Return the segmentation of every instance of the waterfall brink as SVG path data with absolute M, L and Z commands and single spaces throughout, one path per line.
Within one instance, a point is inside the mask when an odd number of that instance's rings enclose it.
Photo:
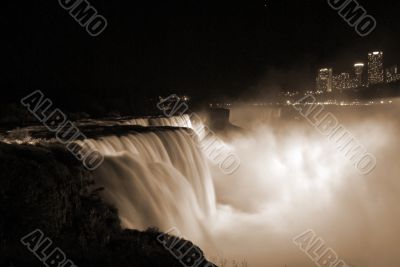
M 95 171 L 95 176 L 97 185 L 104 187 L 103 198 L 118 208 L 123 227 L 139 229 L 144 229 L 154 225 L 164 231 L 176 226 L 182 233 L 188 236 L 202 236 L 203 223 L 208 222 L 216 211 L 216 205 L 214 188 L 210 172 L 205 157 L 198 147 L 197 141 L 193 139 L 191 130 L 183 128 L 171 129 L 158 128 L 151 132 L 130 134 L 118 137 L 114 136 L 104 137 L 98 140 L 90 139 L 84 141 L 94 147 L 105 156 L 105 160 L 99 169 Z M 157 121 L 165 125 L 177 124 L 181 123 L 186 119 L 182 121 L 174 119 Z
M 144 127 L 155 126 L 164 126 L 177 127 L 192 128 L 192 124 L 189 115 L 183 115 L 181 116 L 174 116 L 169 118 L 155 117 L 127 119 L 113 120 L 91 120 L 84 122 L 79 122 L 75 124 L 78 126 L 85 126 L 89 125 L 104 126 L 127 125 L 131 125 L 131 126 L 135 125 Z
M 125 120 L 118 122 L 118 124 L 123 125 L 137 125 L 146 127 L 151 126 L 161 126 L 180 127 L 191 128 L 192 126 L 190 119 L 188 115 L 183 115 L 181 116 L 176 116 L 169 118 L 141 118 Z

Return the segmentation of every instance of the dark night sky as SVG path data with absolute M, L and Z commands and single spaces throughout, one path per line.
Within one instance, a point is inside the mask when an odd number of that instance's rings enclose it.
M 244 95 L 256 88 L 268 91 L 274 85 L 280 88 L 304 87 L 313 84 L 317 67 L 330 65 L 345 71 L 357 59 L 364 59 L 369 50 L 384 49 L 388 63 L 400 63 L 399 34 L 399 1 L 359 1 L 378 22 L 378 27 L 370 36 L 362 38 L 323 0 L 266 0 L 240 1 L 192 0 L 148 1 L 144 2 L 92 0 L 91 4 L 108 19 L 109 26 L 101 36 L 93 38 L 55 1 L 31 1 L 27 4 L 17 1 L 7 1 L 1 20 L 3 31 L 2 49 L 5 54 L 6 67 L 2 72 L 0 84 L 5 98 L 12 100 L 34 89 L 41 89 L 62 99 L 72 99 L 95 94 L 103 97 L 131 95 L 138 98 L 166 93 L 176 90 L 205 98 L 224 96 Z

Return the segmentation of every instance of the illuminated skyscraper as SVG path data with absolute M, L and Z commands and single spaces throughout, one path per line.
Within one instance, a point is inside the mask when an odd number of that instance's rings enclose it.
M 400 80 L 400 74 L 399 70 L 397 66 L 392 66 L 394 67 L 388 68 L 386 70 L 386 82 L 389 83 L 394 82 Z
M 333 76 L 333 89 L 336 91 L 341 91 L 349 89 L 356 88 L 357 87 L 356 82 L 356 78 L 352 78 L 349 73 L 341 73 L 341 74 Z
M 334 81 L 332 81 L 333 87 L 333 91 L 336 91 L 334 92 L 339 91 L 343 89 L 340 87 L 340 75 L 334 75 L 332 80 Z
M 368 80 L 370 84 L 374 84 L 383 83 L 384 81 L 383 57 L 383 52 L 377 51 L 379 52 L 373 52 L 368 54 Z
M 320 69 L 317 78 L 317 91 L 326 92 L 332 92 L 333 84 L 332 78 L 333 74 L 332 68 L 323 68 L 325 69 Z
M 357 63 L 354 65 L 355 77 L 355 87 L 361 87 L 363 84 L 364 68 L 364 64 L 362 63 Z
M 350 74 L 348 73 L 340 73 L 342 74 L 338 75 L 338 87 L 342 90 L 350 89 L 351 87 L 351 83 Z

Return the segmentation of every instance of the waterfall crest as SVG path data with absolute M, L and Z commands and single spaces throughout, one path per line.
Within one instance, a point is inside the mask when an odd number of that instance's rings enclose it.
M 156 126 L 182 127 L 185 128 L 192 128 L 192 124 L 189 115 L 183 115 L 181 116 L 174 116 L 169 118 L 159 117 L 135 118 L 128 118 L 116 120 L 92 120 L 81 122 L 76 123 L 77 126 L 86 126 L 90 125 L 103 126 L 128 125 L 134 126 L 133 125 L 145 127 Z

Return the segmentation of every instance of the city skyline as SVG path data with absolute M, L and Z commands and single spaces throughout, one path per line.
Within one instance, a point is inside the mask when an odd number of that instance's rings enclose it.
M 381 50 L 390 55 L 393 62 L 400 62 L 398 26 L 397 1 L 390 9 L 378 2 L 363 3 L 363 7 L 378 21 L 376 29 L 368 36 L 362 37 L 334 10 L 324 1 L 271 1 L 267 3 L 254 1 L 203 1 L 141 2 L 129 7 L 124 3 L 99 0 L 97 10 L 109 21 L 109 27 L 99 36 L 94 39 L 78 24 L 71 22 L 71 16 L 56 3 L 28 3 L 29 8 L 21 9 L 18 2 L 9 2 L 4 21 L 14 22 L 16 31 L 7 26 L 5 42 L 6 60 L 10 70 L 1 81 L 3 87 L 11 92 L 1 102 L 17 102 L 19 98 L 33 90 L 39 88 L 56 98 L 70 109 L 85 109 L 84 101 L 78 105 L 71 94 L 79 95 L 78 99 L 87 99 L 93 92 L 100 106 L 120 107 L 124 99 L 156 97 L 173 93 L 190 95 L 194 101 L 206 101 L 220 98 L 262 94 L 275 95 L 282 90 L 308 90 L 315 87 L 316 70 L 329 64 L 336 70 L 345 66 L 346 59 L 356 62 L 371 50 Z M 11 19 L 12 14 L 18 14 L 22 19 Z M 353 72 L 344 68 L 342 72 Z M 113 93 L 124 97 L 113 97 Z
M 329 93 L 337 91 L 342 91 L 347 89 L 351 89 L 364 87 L 368 87 L 371 85 L 386 83 L 391 83 L 400 80 L 400 72 L 399 74 L 398 64 L 389 66 L 385 64 L 384 51 L 374 51 L 367 54 L 366 63 L 362 61 L 358 61 L 353 64 L 353 73 L 345 72 L 335 72 L 335 69 L 331 67 L 327 67 L 319 69 L 316 80 L 316 92 L 321 93 L 325 92 Z

